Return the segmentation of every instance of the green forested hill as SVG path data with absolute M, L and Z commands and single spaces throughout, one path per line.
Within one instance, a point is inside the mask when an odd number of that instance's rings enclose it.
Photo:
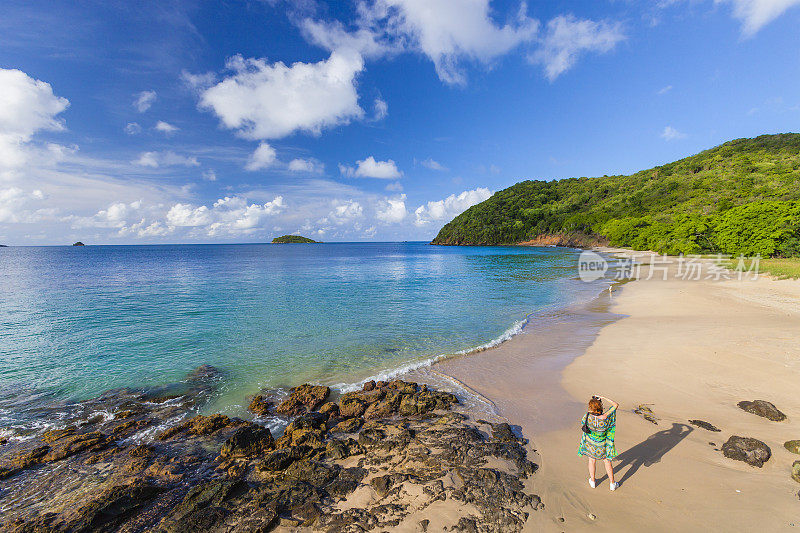
M 525 181 L 496 193 L 489 199 L 470 208 L 443 227 L 432 244 L 513 244 L 548 236 L 575 237 L 622 246 L 668 253 L 692 253 L 705 252 L 773 256 L 800 256 L 800 134 L 778 134 L 735 140 L 687 158 L 628 176 L 606 176 L 595 178 L 574 178 L 551 181 Z
M 293 235 L 285 235 L 283 236 L 277 237 L 272 240 L 272 243 L 284 244 L 288 243 L 293 244 L 319 243 L 319 241 L 315 241 L 309 238 L 301 236 Z

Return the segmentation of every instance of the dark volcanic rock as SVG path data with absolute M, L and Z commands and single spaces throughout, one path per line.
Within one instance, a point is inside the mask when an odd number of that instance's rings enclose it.
M 275 441 L 269 429 L 254 424 L 239 428 L 235 432 L 223 445 L 220 451 L 220 456 L 225 457 L 249 457 L 263 454 L 275 447 Z
M 738 407 L 748 412 L 768 419 L 772 421 L 782 421 L 786 419 L 786 415 L 777 409 L 775 405 L 769 402 L 762 400 L 756 400 L 752 401 L 742 401 L 737 404 Z
M 716 432 L 720 432 L 721 430 L 712 424 L 708 422 L 701 420 L 694 419 L 689 421 L 689 423 L 695 426 L 709 431 Z
M 152 500 L 164 490 L 160 486 L 148 484 L 129 485 L 115 486 L 101 497 L 78 509 L 76 518 L 70 521 L 69 531 L 110 531 Z
M 722 446 L 723 454 L 728 458 L 745 462 L 751 466 L 760 467 L 771 458 L 771 449 L 763 442 L 754 438 L 735 436 L 731 436 Z
M 391 531 L 415 512 L 414 523 L 428 528 L 438 508 L 432 503 L 451 499 L 469 512 L 435 521 L 448 531 L 520 532 L 529 513 L 542 505 L 539 498 L 526 492 L 521 480 L 535 471 L 536 465 L 528 460 L 524 441 L 506 424 L 493 424 L 491 435 L 477 429 L 465 415 L 450 410 L 456 397 L 405 381 L 367 383 L 361 391 L 342 395 L 339 402 L 323 403 L 328 390 L 310 385 L 294 388 L 285 411 L 301 411 L 276 442 L 268 428 L 224 415 L 191 416 L 153 438 L 153 429 L 162 422 L 196 414 L 199 398 L 213 387 L 216 371 L 202 369 L 179 386 L 111 391 L 92 401 L 77 417 L 65 419 L 67 426 L 29 440 L 0 447 L 0 491 L 3 507 L 0 531 L 48 531 L 260 532 L 278 527 L 293 530 L 336 532 Z M 375 495 L 356 508 L 338 503 L 371 485 Z M 176 401 L 153 402 L 172 395 Z M 113 417 L 96 415 L 101 409 Z M 352 403 L 352 412 L 341 408 Z M 349 416 L 360 412 L 370 417 Z M 41 468 L 48 461 L 60 461 Z
M 335 403 L 331 402 L 325 402 L 319 409 L 319 413 L 327 417 L 328 419 L 339 416 L 339 405 Z
M 277 413 L 287 415 L 296 415 L 301 413 L 315 410 L 324 403 L 330 393 L 330 389 L 325 386 L 317 386 L 308 384 L 304 384 L 290 390 L 289 398 L 288 398 L 275 408 Z
M 362 425 L 364 421 L 360 418 L 350 418 L 339 422 L 333 427 L 331 431 L 335 432 L 348 433 L 353 433 L 357 431 Z
M 45 445 L 38 446 L 30 450 L 18 453 L 2 463 L 0 463 L 0 479 L 9 477 L 29 467 L 40 463 L 50 450 L 50 446 Z
M 262 471 L 276 471 L 283 470 L 296 460 L 295 454 L 291 448 L 283 448 L 273 451 L 268 454 L 261 463 L 260 463 L 255 467 Z
M 784 447 L 789 451 L 796 454 L 800 454 L 800 440 L 792 440 L 784 442 Z
M 198 415 L 178 425 L 166 430 L 158 436 L 158 440 L 167 440 L 179 434 L 184 432 L 190 435 L 197 436 L 210 435 L 224 428 L 234 427 L 246 424 L 246 422 L 240 419 L 234 418 L 233 419 L 221 414 L 216 414 L 208 416 Z
M 172 533 L 190 533 L 198 531 L 210 531 L 228 515 L 229 511 L 221 507 L 224 502 L 236 495 L 247 491 L 247 486 L 243 482 L 226 480 L 224 481 L 213 481 L 193 487 L 184 498 L 161 523 L 162 530 Z
M 493 436 L 498 440 L 502 442 L 513 442 L 517 441 L 517 438 L 513 431 L 508 423 L 501 423 L 493 425 L 492 430 Z
M 51 443 L 68 436 L 74 435 L 76 430 L 76 426 L 69 426 L 65 428 L 46 431 L 41 438 L 43 442 L 47 443 Z
M 792 479 L 800 483 L 800 460 L 796 461 L 793 462 L 791 475 Z
M 344 398 L 344 397 L 340 400 L 339 409 L 339 415 L 343 418 L 353 418 L 362 416 L 366 410 L 369 404 L 360 398 L 356 397 L 350 397 Z
M 273 402 L 267 399 L 262 395 L 255 395 L 251 401 L 247 409 L 257 415 L 262 416 L 268 414 L 273 406 Z
M 212 365 L 204 364 L 195 369 L 186 376 L 185 381 L 192 383 L 200 383 L 219 378 L 221 375 L 221 371 Z

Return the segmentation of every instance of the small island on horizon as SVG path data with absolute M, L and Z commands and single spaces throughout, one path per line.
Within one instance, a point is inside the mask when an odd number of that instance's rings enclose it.
M 85 246 L 83 242 L 79 241 L 77 242 L 76 242 L 71 246 Z
M 306 237 L 295 235 L 285 235 L 283 236 L 277 237 L 272 240 L 272 243 L 283 244 L 289 243 L 293 244 L 300 243 L 321 243 L 320 241 L 316 241 Z

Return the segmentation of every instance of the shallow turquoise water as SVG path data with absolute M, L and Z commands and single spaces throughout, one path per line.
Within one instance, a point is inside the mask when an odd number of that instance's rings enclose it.
M 309 381 L 339 386 L 495 341 L 517 328 L 528 313 L 552 310 L 598 293 L 598 287 L 575 280 L 577 251 L 568 249 L 501 247 L 436 247 L 421 243 L 343 243 L 316 245 L 226 245 L 19 247 L 0 249 L 0 407 L 16 390 L 61 399 L 84 399 L 115 387 L 166 383 L 179 380 L 190 370 L 205 362 L 224 370 L 223 390 L 216 402 L 216 408 L 242 403 L 244 396 L 262 387 L 286 387 Z

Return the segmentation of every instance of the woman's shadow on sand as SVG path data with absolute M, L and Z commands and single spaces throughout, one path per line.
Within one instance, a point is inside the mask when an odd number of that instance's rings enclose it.
M 639 468 L 643 466 L 648 467 L 660 462 L 661 458 L 693 431 L 692 427 L 685 424 L 673 423 L 671 428 L 654 433 L 644 441 L 628 449 L 616 457 L 614 469 L 617 473 L 625 467 L 629 467 L 618 481 L 621 485 L 637 472 Z

